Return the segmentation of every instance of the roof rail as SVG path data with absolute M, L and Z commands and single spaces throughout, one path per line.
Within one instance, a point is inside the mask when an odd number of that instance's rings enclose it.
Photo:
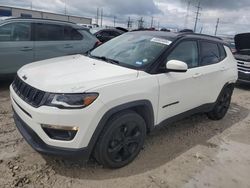
M 187 32 L 183 32 L 185 33 L 180 33 L 179 36 L 184 36 L 188 35 L 201 36 L 211 38 L 217 39 L 220 40 L 224 40 L 222 38 L 215 36 L 203 34 L 197 33 Z
M 53 19 L 41 18 L 30 18 L 16 17 L 12 17 L 7 19 L 8 20 L 22 19 L 25 20 L 39 20 L 50 21 L 54 21 L 67 23 L 76 24 L 76 23 L 68 21 L 60 20 Z

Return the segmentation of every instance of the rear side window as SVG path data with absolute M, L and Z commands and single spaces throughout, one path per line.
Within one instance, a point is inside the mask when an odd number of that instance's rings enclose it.
M 48 24 L 39 23 L 37 24 L 36 25 L 36 40 L 39 41 L 57 41 L 64 40 L 64 26 L 60 25 Z
M 167 61 L 173 60 L 177 60 L 182 61 L 188 64 L 188 68 L 193 68 L 198 66 L 198 49 L 197 42 L 195 41 L 186 41 L 181 43 L 169 54 Z
M 220 60 L 224 60 L 227 56 L 224 46 L 220 44 L 219 46 L 220 54 Z
M 11 23 L 4 25 L 0 27 L 0 42 L 9 41 L 30 41 L 31 39 L 31 25 L 30 23 L 26 23 L 18 22 L 16 23 Z
M 220 62 L 220 52 L 217 44 L 215 43 L 203 41 L 200 42 L 201 46 L 201 55 L 200 53 L 201 61 L 201 66 L 203 66 L 215 64 Z

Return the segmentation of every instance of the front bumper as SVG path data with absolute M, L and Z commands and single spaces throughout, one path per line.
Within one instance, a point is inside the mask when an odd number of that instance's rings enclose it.
M 93 148 L 93 145 L 91 141 L 98 124 L 102 117 L 105 110 L 105 106 L 100 100 L 96 100 L 91 106 L 83 109 L 75 110 L 63 110 L 53 107 L 42 106 L 37 108 L 33 107 L 21 99 L 14 91 L 12 86 L 10 86 L 10 96 L 13 109 L 15 113 L 15 121 L 17 126 L 21 133 L 32 147 L 39 152 L 44 153 L 63 156 L 80 155 L 80 153 L 85 155 L 84 158 L 88 158 Z M 50 138 L 45 132 L 42 127 L 42 125 L 50 125 L 70 127 L 75 126 L 79 128 L 73 140 L 68 141 L 64 141 Z
M 48 145 L 42 141 L 36 133 L 22 120 L 14 110 L 14 115 L 13 115 L 16 126 L 17 127 L 19 131 L 25 139 L 31 146 L 34 149 L 40 153 L 45 154 L 53 155 L 62 157 L 71 158 L 80 158 L 87 161 L 89 159 L 90 153 L 89 149 L 87 148 L 77 149 L 61 148 Z

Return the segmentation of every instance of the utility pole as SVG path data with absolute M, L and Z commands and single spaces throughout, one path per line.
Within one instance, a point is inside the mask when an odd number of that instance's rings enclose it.
M 31 11 L 33 8 L 33 0 L 31 0 Z
M 127 27 L 128 29 L 132 28 L 132 22 L 130 16 L 128 19 Z
M 67 4 L 66 0 L 65 1 L 65 9 L 64 12 L 66 16 L 67 13 Z
M 199 0 L 199 2 L 197 8 L 196 16 L 195 21 L 194 32 L 196 32 L 197 26 L 198 21 L 201 14 L 200 12 L 202 8 L 201 8 L 200 4 L 201 6 L 201 1 Z
M 151 20 L 151 28 L 153 28 L 154 21 L 154 17 L 152 15 Z
M 185 19 L 184 28 L 187 28 L 188 24 L 189 16 L 190 7 L 191 3 L 191 0 L 188 0 L 187 5 L 187 11 Z
M 219 26 L 220 18 L 219 19 L 218 17 L 217 22 L 215 29 L 215 37 L 217 35 L 218 27 Z
M 200 32 L 201 35 L 203 31 L 203 27 L 201 27 Z
M 101 8 L 101 28 L 103 24 L 103 8 Z
M 138 29 L 142 29 L 143 27 L 143 22 L 144 24 L 143 17 L 140 17 L 142 18 L 138 20 Z
M 99 25 L 99 8 L 97 8 L 97 15 L 96 20 L 96 24 Z
M 160 30 L 160 22 L 158 20 L 158 30 Z
M 116 16 L 114 16 L 114 28 L 116 24 Z

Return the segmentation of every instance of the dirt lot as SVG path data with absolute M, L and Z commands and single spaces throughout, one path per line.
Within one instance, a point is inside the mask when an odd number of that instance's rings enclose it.
M 208 120 L 205 115 L 197 115 L 174 124 L 157 130 L 147 137 L 145 147 L 138 157 L 133 163 L 126 167 L 118 170 L 112 170 L 104 169 L 93 161 L 86 164 L 80 161 L 67 161 L 60 159 L 46 156 L 42 156 L 33 150 L 24 140 L 14 126 L 9 98 L 8 87 L 9 83 L 0 83 L 0 187 L 56 187 L 60 188 L 65 187 L 104 187 L 102 188 L 132 187 L 225 187 L 229 188 L 250 187 L 250 87 L 244 86 L 240 86 L 235 90 L 231 107 L 229 112 L 224 120 L 215 122 Z

